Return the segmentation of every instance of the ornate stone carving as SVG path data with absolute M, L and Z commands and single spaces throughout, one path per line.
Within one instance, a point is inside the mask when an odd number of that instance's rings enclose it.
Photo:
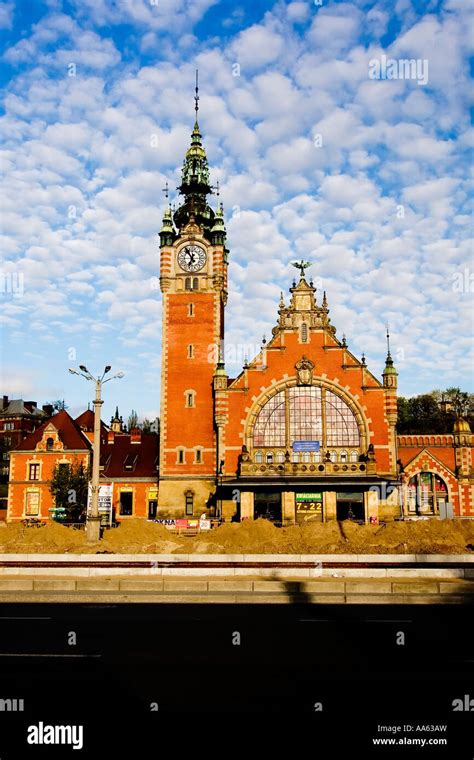
M 298 385 L 311 385 L 312 381 L 314 366 L 315 366 L 313 362 L 303 355 L 301 360 L 296 363 L 295 368 L 297 372 L 297 379 Z

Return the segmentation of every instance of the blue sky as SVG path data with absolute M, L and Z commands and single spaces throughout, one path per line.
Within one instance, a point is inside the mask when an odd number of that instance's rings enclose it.
M 294 274 L 290 262 L 299 256 L 314 262 L 311 272 L 319 291 L 326 289 L 333 323 L 357 356 L 365 352 L 370 370 L 380 376 L 385 358 L 384 324 L 389 321 L 401 394 L 410 395 L 456 384 L 472 391 L 473 341 L 472 301 L 474 272 L 470 235 L 468 170 L 470 145 L 468 60 L 470 52 L 468 5 L 464 0 L 359 0 L 355 2 L 193 0 L 27 0 L 0 2 L 2 109 L 2 264 L 0 269 L 2 393 L 44 402 L 64 396 L 73 413 L 83 410 L 92 394 L 85 382 L 68 374 L 67 367 L 84 363 L 94 372 L 109 363 L 126 376 L 106 386 L 104 417 L 108 418 L 117 404 L 125 417 L 133 407 L 142 416 L 155 416 L 159 410 L 161 299 L 157 283 L 159 262 L 158 233 L 164 202 L 162 190 L 166 179 L 174 189 L 193 123 L 194 69 L 200 70 L 200 121 L 214 184 L 219 179 L 226 216 L 230 254 L 230 295 L 225 317 L 229 374 L 237 373 L 244 355 L 252 353 L 275 324 L 280 290 L 287 294 Z M 369 76 L 370 61 L 413 59 L 426 66 L 427 82 L 418 78 L 374 79 Z

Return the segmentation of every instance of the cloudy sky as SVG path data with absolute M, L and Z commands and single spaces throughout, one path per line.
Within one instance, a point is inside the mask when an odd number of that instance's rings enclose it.
M 370 370 L 380 376 L 386 351 L 384 324 L 389 321 L 401 393 L 409 395 L 455 384 L 472 390 L 474 269 L 469 244 L 469 86 L 467 60 L 472 37 L 466 0 L 358 0 L 348 3 L 331 0 L 272 1 L 184 0 L 11 0 L 0 2 L 2 51 L 3 127 L 0 297 L 2 301 L 1 392 L 42 402 L 64 397 L 72 413 L 82 411 L 93 392 L 84 380 L 68 375 L 67 368 L 84 362 L 93 372 L 108 363 L 127 376 L 106 386 L 104 418 L 118 405 L 125 417 L 132 407 L 149 418 L 159 412 L 161 297 L 156 285 L 159 266 L 158 232 L 164 205 L 163 184 L 176 188 L 193 121 L 194 70 L 200 71 L 200 122 L 214 183 L 219 179 L 231 253 L 226 330 L 230 374 L 237 373 L 244 352 L 272 333 L 281 289 L 286 295 L 295 271 L 289 262 L 302 257 L 315 263 L 310 271 L 319 290 L 326 289 L 333 323 L 357 356 L 365 352 Z M 394 68 L 373 79 L 374 63 L 415 59 L 419 75 Z

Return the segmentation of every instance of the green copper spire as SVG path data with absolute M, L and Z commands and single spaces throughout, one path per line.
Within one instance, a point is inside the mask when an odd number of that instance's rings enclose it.
M 387 326 L 387 331 L 386 335 L 387 339 L 387 354 L 385 368 L 382 374 L 384 376 L 393 375 L 398 376 L 398 372 L 396 371 L 392 357 L 390 351 L 390 337 L 388 325 Z
M 171 209 L 168 202 L 164 211 L 159 236 L 160 234 L 160 244 L 162 247 L 172 245 L 172 244 L 176 237 L 176 232 L 174 228 Z
M 213 225 L 211 229 L 211 236 L 213 244 L 222 245 L 224 244 L 226 236 L 226 231 L 224 221 L 223 208 L 222 203 L 220 203 L 216 212 Z
M 191 144 L 186 153 L 182 168 L 181 183 L 177 190 L 184 196 L 184 202 L 177 210 L 174 215 L 174 222 L 180 231 L 192 220 L 201 227 L 205 236 L 210 237 L 214 219 L 214 212 L 207 203 L 207 195 L 212 193 L 209 175 L 209 170 L 206 153 L 202 143 L 202 138 L 198 122 L 198 72 L 196 72 L 196 86 L 195 105 L 196 117 L 194 126 L 191 136 Z
M 212 192 L 209 177 L 209 169 L 205 150 L 202 145 L 202 137 L 197 120 L 196 120 L 191 137 L 191 144 L 187 151 L 185 159 L 183 163 L 181 183 L 179 189 L 182 194 L 187 195 L 193 193 L 198 193 L 207 194 Z

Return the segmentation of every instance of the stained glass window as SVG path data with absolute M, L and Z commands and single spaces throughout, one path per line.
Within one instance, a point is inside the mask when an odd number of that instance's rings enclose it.
M 352 411 L 343 400 L 343 399 L 327 390 L 326 395 L 326 430 L 327 434 L 326 445 L 330 446 L 359 445 L 359 431 L 357 422 Z
M 313 387 L 291 387 L 288 392 L 290 416 L 290 441 L 313 441 L 322 439 L 322 415 L 321 388 Z
M 254 430 L 254 446 L 285 446 L 285 392 L 282 391 L 271 398 L 260 411 Z
M 253 447 L 292 447 L 293 443 L 299 441 L 319 441 L 321 449 L 328 447 L 351 446 L 360 446 L 360 435 L 357 420 L 352 410 L 340 396 L 324 388 L 313 386 L 292 386 L 276 394 L 263 406 L 258 415 L 253 432 Z M 357 461 L 359 452 L 351 452 L 350 461 Z M 340 461 L 347 461 L 348 453 L 343 451 L 344 456 Z M 299 457 L 293 455 L 292 461 L 299 461 Z M 320 461 L 320 457 L 315 457 L 313 461 Z

